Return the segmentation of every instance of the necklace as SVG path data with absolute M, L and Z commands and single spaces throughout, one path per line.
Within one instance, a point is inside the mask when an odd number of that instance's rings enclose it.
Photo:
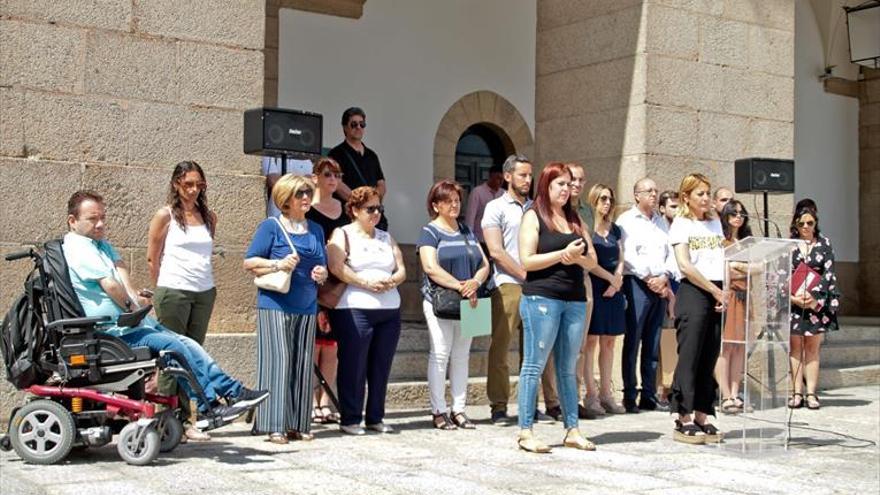
M 307 220 L 296 221 L 291 219 L 287 217 L 283 217 L 283 220 L 287 223 L 286 227 L 290 232 L 295 234 L 299 234 L 307 232 Z

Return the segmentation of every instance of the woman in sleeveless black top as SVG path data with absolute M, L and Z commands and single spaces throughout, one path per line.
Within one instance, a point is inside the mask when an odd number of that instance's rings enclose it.
M 538 183 L 534 206 L 523 217 L 519 240 L 520 259 L 527 274 L 520 306 L 523 325 L 523 356 L 518 397 L 520 430 L 518 444 L 523 449 L 532 452 L 549 452 L 549 447 L 534 437 L 532 432 L 538 377 L 542 372 L 552 351 L 555 363 L 558 388 L 566 432 L 564 446 L 593 451 L 596 447 L 578 431 L 578 394 L 575 369 L 584 334 L 586 310 L 586 288 L 584 282 L 584 271 L 596 267 L 596 256 L 591 243 L 569 201 L 572 176 L 567 166 L 557 162 L 550 162 L 543 170 Z
M 329 241 L 334 230 L 351 222 L 341 202 L 333 196 L 341 178 L 341 168 L 332 158 L 320 158 L 314 167 L 313 171 L 316 187 L 311 207 L 306 213 L 306 218 L 320 225 L 324 233 L 324 239 Z M 335 385 L 338 363 L 336 337 L 330 326 L 327 309 L 319 306 L 314 359 L 327 383 Z M 313 417 L 316 423 L 334 423 L 339 421 L 339 413 L 333 410 L 331 400 L 322 387 L 315 387 Z

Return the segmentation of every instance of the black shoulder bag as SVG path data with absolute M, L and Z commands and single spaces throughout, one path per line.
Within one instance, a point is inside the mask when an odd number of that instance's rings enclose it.
M 441 319 L 460 320 L 461 314 L 461 308 L 460 304 L 463 298 L 457 290 L 450 289 L 440 286 L 429 279 L 431 290 L 431 301 L 434 315 Z M 472 244 L 468 237 L 469 232 L 463 232 L 460 224 L 459 231 L 463 236 L 469 254 Z

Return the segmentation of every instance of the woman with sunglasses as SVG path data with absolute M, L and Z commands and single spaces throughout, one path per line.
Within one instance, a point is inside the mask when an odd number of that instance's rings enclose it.
M 796 270 L 803 264 L 818 276 L 818 281 L 810 288 L 806 283 L 802 289 L 797 290 L 792 280 L 794 294 L 790 296 L 791 303 L 790 361 L 793 383 L 793 394 L 787 405 L 791 408 L 801 408 L 805 402 L 808 409 L 820 409 L 820 403 L 816 393 L 819 380 L 819 353 L 824 333 L 838 329 L 837 312 L 839 308 L 840 293 L 837 283 L 834 264 L 835 256 L 830 240 L 825 236 L 820 234 L 817 209 L 813 206 L 802 206 L 793 216 L 790 228 L 791 238 L 800 241 L 792 257 L 792 269 Z M 806 384 L 806 395 L 804 395 L 804 380 Z
M 154 214 L 149 227 L 147 251 L 147 260 L 151 282 L 156 287 L 152 300 L 159 322 L 164 326 L 203 345 L 216 296 L 212 265 L 213 241 L 218 217 L 208 206 L 206 192 L 207 186 L 204 172 L 196 162 L 184 161 L 177 164 L 172 172 L 166 204 Z M 203 441 L 210 440 L 210 436 L 194 427 L 188 420 L 191 415 L 190 401 L 186 394 L 180 391 L 180 409 L 185 422 L 184 440 Z M 162 375 L 159 380 L 159 391 L 166 396 L 179 393 L 176 379 Z
M 598 262 L 597 266 L 589 271 L 594 305 L 587 337 L 586 375 L 587 394 L 584 406 L 593 414 L 597 415 L 626 413 L 625 408 L 614 400 L 611 380 L 615 342 L 619 336 L 624 334 L 626 325 L 625 316 L 625 298 L 622 292 L 624 261 L 621 229 L 611 219 L 614 213 L 615 200 L 613 189 L 602 184 L 596 184 L 589 191 L 587 199 L 595 212 L 592 239 Z M 593 366 L 598 351 L 600 385 L 597 389 L 594 379 Z
M 383 211 L 379 192 L 373 187 L 362 186 L 353 190 L 346 205 L 346 211 L 352 222 L 348 225 L 335 229 L 328 246 L 330 269 L 336 277 L 348 284 L 335 309 L 330 311 L 330 325 L 337 335 L 339 364 L 337 380 L 341 413 L 340 428 L 345 434 L 364 435 L 366 430 L 360 425 L 363 417 L 367 429 L 380 433 L 393 433 L 393 428 L 384 423 L 386 391 L 392 363 L 401 330 L 399 285 L 405 281 L 406 273 L 402 254 L 396 242 L 387 232 L 377 228 Z
M 715 375 L 721 396 L 720 410 L 726 414 L 737 414 L 743 412 L 745 403 L 739 393 L 744 364 L 745 306 L 747 273 L 742 263 L 731 263 L 728 276 L 731 295 L 724 319 L 722 348 L 715 367 Z M 744 238 L 752 236 L 752 232 L 748 222 L 748 212 L 740 200 L 732 199 L 723 206 L 720 217 L 724 240 L 721 244 L 725 247 L 732 245 Z
M 463 336 L 459 319 L 441 318 L 435 314 L 431 297 L 438 286 L 458 292 L 462 299 L 469 299 L 475 306 L 480 288 L 490 276 L 488 262 L 475 236 L 465 225 L 458 222 L 461 206 L 462 191 L 460 184 L 448 179 L 434 183 L 429 192 L 426 205 L 431 221 L 423 227 L 417 245 L 419 259 L 425 275 L 422 291 L 423 297 L 422 306 L 430 337 L 430 348 L 427 374 L 431 405 L 433 427 L 441 430 L 472 429 L 476 427 L 465 413 L 469 367 L 469 355 L 472 338 Z M 449 378 L 452 403 L 451 410 L 447 408 L 446 395 L 447 366 L 449 370 Z
M 258 288 L 257 307 L 257 381 L 259 388 L 271 391 L 270 398 L 258 410 L 253 429 L 255 433 L 268 433 L 271 443 L 285 444 L 290 440 L 311 440 L 312 373 L 317 307 L 317 286 L 327 279 L 325 238 L 321 226 L 306 218 L 314 196 L 315 186 L 310 178 L 288 174 L 281 177 L 272 189 L 272 199 L 282 213 L 279 217 L 270 217 L 260 223 L 245 256 L 243 268 L 255 276 L 281 271 L 291 272 L 290 289 L 285 293 Z
M 334 197 L 342 175 L 339 164 L 331 158 L 322 158 L 313 166 L 313 179 L 317 185 L 311 208 L 306 213 L 306 217 L 321 226 L 325 239 L 329 240 L 334 230 L 350 223 L 350 219 L 346 213 L 341 202 Z M 315 353 L 315 362 L 326 382 L 335 388 L 337 368 L 337 345 L 335 333 L 329 323 L 328 308 L 320 307 L 317 319 L 317 331 Z M 339 413 L 332 410 L 330 397 L 316 382 L 314 396 L 314 410 L 312 414 L 313 420 L 318 423 L 336 423 L 339 419 Z
M 520 374 L 518 400 L 520 432 L 518 438 L 518 447 L 529 452 L 545 453 L 550 451 L 550 447 L 536 438 L 532 430 L 537 391 L 537 382 L 552 352 L 565 431 L 563 446 L 583 450 L 595 450 L 595 445 L 581 434 L 578 428 L 578 391 L 575 370 L 583 340 L 586 314 L 586 286 L 584 282 L 584 270 L 593 270 L 597 265 L 596 254 L 577 213 L 570 202 L 572 174 L 568 166 L 559 162 L 551 162 L 545 166 L 538 181 L 536 198 L 531 209 L 525 212 L 519 234 L 519 254 L 526 276 L 519 308 L 523 324 L 523 359 Z

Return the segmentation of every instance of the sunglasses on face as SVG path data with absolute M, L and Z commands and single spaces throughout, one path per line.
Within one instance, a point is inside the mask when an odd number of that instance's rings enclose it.
M 806 227 L 812 227 L 815 225 L 815 221 L 810 220 L 808 221 L 801 221 L 797 222 L 797 226 L 801 228 Z
M 364 211 L 368 214 L 372 215 L 373 214 L 380 213 L 380 214 L 384 213 L 384 206 L 380 205 L 377 205 L 373 206 L 368 206 L 364 208 Z
M 294 194 L 295 199 L 302 199 L 307 196 L 312 197 L 314 193 L 313 189 L 309 188 L 298 189 Z
M 612 201 L 613 198 L 607 195 L 602 195 L 598 198 L 599 200 L 599 202 L 608 202 Z
M 745 218 L 746 214 L 744 212 L 740 211 L 735 211 L 737 212 L 730 213 L 729 216 L 734 217 Z
M 329 178 L 334 177 L 337 179 L 341 179 L 342 175 L 342 173 L 336 173 L 329 171 L 324 171 L 321 175 L 325 178 Z
M 364 121 L 351 121 L 350 123 L 349 121 L 349 126 L 351 129 L 355 129 L 359 126 L 363 130 L 366 126 L 366 122 Z
M 206 182 L 202 181 L 178 181 L 178 183 L 182 188 L 187 189 L 191 189 L 196 188 L 200 190 L 206 190 L 207 186 Z

